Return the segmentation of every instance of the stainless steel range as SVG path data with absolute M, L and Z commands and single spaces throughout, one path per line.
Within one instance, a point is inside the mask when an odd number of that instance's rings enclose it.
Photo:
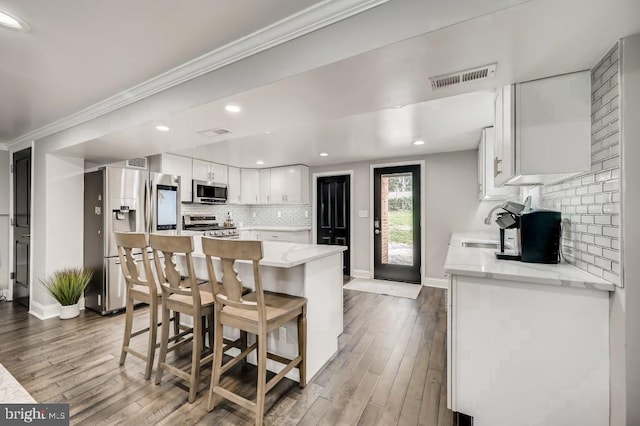
M 235 226 L 231 227 L 220 226 L 215 216 L 197 214 L 183 215 L 183 234 L 190 235 L 201 235 L 214 237 L 218 238 L 237 239 L 239 238 L 239 231 Z

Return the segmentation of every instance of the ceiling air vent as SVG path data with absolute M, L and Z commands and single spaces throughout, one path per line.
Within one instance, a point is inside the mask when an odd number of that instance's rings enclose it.
M 497 63 L 492 64 L 445 75 L 443 75 L 429 78 L 433 90 L 472 81 L 476 81 L 494 77 Z
M 130 159 L 126 161 L 126 167 L 129 168 L 133 168 L 137 169 L 146 170 L 147 168 L 147 160 L 148 159 L 140 157 L 142 158 L 136 158 Z
M 212 128 L 214 129 L 210 129 L 199 131 L 197 133 L 203 136 L 208 137 L 214 137 L 227 134 L 231 132 L 230 131 L 226 129 L 222 128 Z

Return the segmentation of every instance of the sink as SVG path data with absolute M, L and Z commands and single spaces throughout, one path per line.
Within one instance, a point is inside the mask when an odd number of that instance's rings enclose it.
M 468 241 L 464 241 L 461 243 L 462 247 L 473 248 L 495 249 L 499 249 L 500 248 L 500 244 L 496 242 L 488 242 Z

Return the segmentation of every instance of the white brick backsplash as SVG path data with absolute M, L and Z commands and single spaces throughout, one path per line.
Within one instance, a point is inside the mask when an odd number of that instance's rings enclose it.
M 615 284 L 619 284 L 620 267 L 619 258 L 620 164 L 620 160 L 619 59 L 618 47 L 616 44 L 591 71 L 592 82 L 591 129 L 591 172 L 569 180 L 542 187 L 540 193 L 540 207 L 561 211 L 564 219 L 570 219 L 570 224 L 565 229 L 561 243 L 565 255 L 570 251 L 569 262 L 582 269 L 599 276 Z
M 609 260 L 596 257 L 595 260 L 595 265 L 606 270 L 611 270 L 612 268 L 612 262 Z
M 243 226 L 255 226 L 259 225 L 276 226 L 290 226 L 311 227 L 311 205 L 303 204 L 284 204 L 280 205 L 276 204 L 262 205 L 239 205 L 229 204 L 215 205 L 193 204 L 182 204 L 182 210 L 183 214 L 197 213 L 215 215 L 221 225 L 224 222 L 228 211 L 231 215 L 237 226 L 241 221 Z M 306 211 L 308 217 L 304 216 Z M 280 211 L 280 217 L 277 216 Z
M 599 246 L 606 247 L 608 248 L 611 247 L 611 239 L 608 237 L 597 236 L 595 237 L 594 238 L 594 243 Z
M 610 260 L 617 261 L 619 260 L 619 252 L 614 250 L 603 249 L 603 257 L 604 257 Z

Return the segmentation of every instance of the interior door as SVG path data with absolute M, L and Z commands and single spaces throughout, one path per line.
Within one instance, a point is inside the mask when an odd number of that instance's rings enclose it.
M 407 165 L 374 169 L 374 278 L 412 283 L 421 283 L 420 185 L 420 165 Z
M 13 277 L 13 300 L 29 308 L 30 286 L 30 240 L 31 196 L 31 147 L 13 154 L 13 191 L 14 195 L 13 202 L 13 218 L 12 222 L 14 241 L 13 248 L 14 252 Z
M 350 275 L 350 175 L 341 176 L 319 177 L 317 180 L 317 244 L 340 245 L 346 246 L 347 250 L 343 252 L 343 275 Z

